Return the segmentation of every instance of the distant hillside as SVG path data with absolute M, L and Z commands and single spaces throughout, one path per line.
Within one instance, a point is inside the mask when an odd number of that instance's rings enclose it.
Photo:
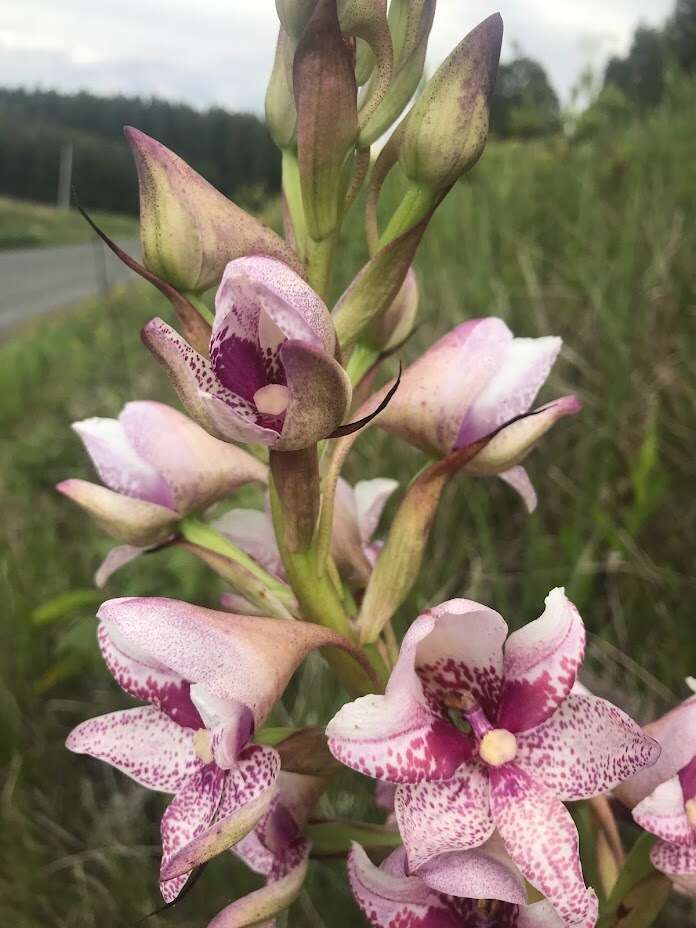
M 0 193 L 52 204 L 56 199 L 61 148 L 70 141 L 74 146 L 73 182 L 83 203 L 92 208 L 124 213 L 137 213 L 137 184 L 131 155 L 122 135 L 122 126 L 133 125 L 172 148 L 227 196 L 252 205 L 280 185 L 280 159 L 263 123 L 251 114 L 232 114 L 218 108 L 201 112 L 184 105 L 149 99 L 118 97 L 106 98 L 84 93 L 66 96 L 55 92 L 0 89 Z

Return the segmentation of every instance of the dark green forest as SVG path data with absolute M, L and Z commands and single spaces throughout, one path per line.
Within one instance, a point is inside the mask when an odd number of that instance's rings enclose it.
M 33 91 L 0 88 L 0 193 L 41 202 L 55 202 L 61 147 L 72 142 L 74 151 L 73 179 L 82 203 L 92 208 L 137 215 L 137 183 L 130 153 L 123 137 L 123 125 L 133 125 L 168 145 L 226 195 L 251 206 L 280 186 L 280 162 L 278 153 L 262 121 L 250 114 L 232 114 L 218 108 L 200 112 L 188 106 L 159 100 L 119 97 L 107 98 L 85 93 L 64 95 L 51 91 Z

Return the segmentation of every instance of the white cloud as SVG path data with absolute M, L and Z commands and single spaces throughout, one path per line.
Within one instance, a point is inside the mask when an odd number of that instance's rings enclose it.
M 276 23 L 274 0 L 121 0 L 114 4 L 95 4 L 93 0 L 3 0 L 3 19 L 0 25 L 0 84 L 47 87 L 67 91 L 87 89 L 97 92 L 154 95 L 189 102 L 196 106 L 223 105 L 233 109 L 260 110 L 272 60 Z M 545 65 L 555 86 L 565 98 L 585 65 L 601 68 L 609 54 L 626 50 L 638 22 L 659 23 L 671 12 L 672 0 L 502 0 L 497 4 L 506 24 L 504 55 L 510 55 L 514 42 Z M 432 69 L 474 24 L 496 9 L 486 0 L 440 0 L 431 42 L 428 67 Z

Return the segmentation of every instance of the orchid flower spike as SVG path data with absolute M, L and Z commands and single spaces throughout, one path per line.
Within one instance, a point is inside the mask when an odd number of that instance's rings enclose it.
M 251 738 L 281 696 L 291 676 L 309 651 L 324 645 L 345 646 L 339 635 L 308 623 L 221 613 L 169 599 L 126 598 L 107 601 L 99 611 L 98 640 L 107 665 L 119 685 L 130 695 L 149 704 L 87 720 L 72 731 L 66 742 L 68 749 L 102 759 L 150 789 L 175 794 L 161 821 L 163 853 L 160 876 L 163 897 L 168 903 L 177 897 L 194 868 L 244 838 L 272 808 L 281 761 L 275 749 L 251 743 Z
M 208 432 L 224 440 L 259 443 L 281 451 L 301 450 L 330 435 L 341 424 L 350 406 L 351 386 L 349 378 L 335 358 L 336 338 L 330 313 L 321 298 L 289 266 L 271 258 L 257 256 L 237 259 L 228 264 L 215 300 L 215 316 L 210 347 L 210 360 L 200 355 L 166 323 L 156 317 L 144 328 L 142 335 L 145 344 L 166 369 L 185 408 Z
M 203 510 L 247 482 L 266 483 L 267 468 L 246 451 L 215 439 L 184 415 L 171 407 L 153 401 L 137 401 L 126 404 L 117 419 L 93 418 L 73 423 L 72 427 L 81 439 L 104 486 L 78 479 L 67 479 L 57 485 L 57 489 L 91 514 L 104 530 L 125 544 L 112 550 L 97 573 L 97 584 L 102 586 L 113 571 L 140 554 L 145 548 L 162 543 L 174 534 L 177 522 L 191 511 Z
M 461 598 L 438 605 L 417 618 L 406 635 L 384 696 L 366 696 L 343 707 L 326 728 L 330 750 L 342 763 L 378 780 L 396 783 L 395 814 L 407 853 L 409 872 L 419 875 L 426 866 L 432 875 L 448 852 L 468 850 L 485 843 L 497 827 L 508 853 L 527 881 L 547 897 L 566 926 L 591 926 L 597 903 L 594 893 L 585 887 L 578 851 L 578 833 L 563 803 L 604 793 L 658 758 L 660 746 L 619 709 L 604 700 L 572 691 L 584 656 L 585 631 L 582 619 L 561 588 L 550 592 L 543 616 L 507 637 L 507 625 L 499 614 L 487 607 Z
M 410 875 L 404 848 L 397 849 L 378 868 L 373 864 L 361 846 L 355 843 L 348 857 L 348 871 L 351 888 L 359 906 L 372 928 L 391 928 L 398 925 L 406 925 L 410 928 L 541 928 L 563 928 L 564 922 L 547 900 L 528 905 L 524 882 L 516 868 L 489 842 L 481 848 L 449 856 L 449 879 L 435 878 L 429 883 L 429 875 Z M 454 875 L 455 890 L 466 886 L 485 894 L 464 898 L 450 886 Z M 594 928 L 594 918 L 590 917 L 582 924 L 584 928 Z M 513 896 L 512 901 L 501 901 L 500 895 Z
M 430 454 L 443 455 L 468 446 L 495 432 L 494 438 L 462 469 L 472 476 L 498 475 L 519 492 L 530 512 L 536 507 L 536 495 L 525 470 L 519 463 L 559 418 L 580 412 L 580 398 L 570 395 L 529 411 L 538 392 L 545 382 L 562 346 L 558 337 L 516 338 L 501 319 L 492 317 L 472 320 L 459 325 L 432 345 L 424 354 L 403 372 L 399 390 L 378 421 L 380 427 Z
M 633 818 L 641 827 L 658 838 L 651 851 L 651 860 L 656 869 L 667 875 L 678 888 L 696 899 L 696 694 L 665 716 L 646 726 L 645 730 L 660 743 L 662 750 L 660 758 L 652 768 L 642 771 L 614 792 L 619 798 L 632 808 Z M 690 678 L 686 683 L 696 693 L 696 681 Z

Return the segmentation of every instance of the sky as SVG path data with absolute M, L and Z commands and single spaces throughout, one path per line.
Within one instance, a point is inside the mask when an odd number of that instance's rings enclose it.
M 38 87 L 72 92 L 84 89 L 100 94 L 153 95 L 202 108 L 218 104 L 232 110 L 261 112 L 267 79 L 271 68 L 277 23 L 274 0 L 118 0 L 114 3 L 77 0 L 3 0 L 0 27 L 0 86 Z M 636 24 L 660 25 L 674 7 L 674 0 L 498 0 L 439 0 L 429 50 L 427 69 L 431 72 L 459 40 L 479 21 L 499 9 L 505 22 L 503 59 L 511 57 L 515 45 L 542 63 L 561 98 L 566 101 L 581 71 L 589 65 L 599 72 L 610 55 L 627 51 Z

